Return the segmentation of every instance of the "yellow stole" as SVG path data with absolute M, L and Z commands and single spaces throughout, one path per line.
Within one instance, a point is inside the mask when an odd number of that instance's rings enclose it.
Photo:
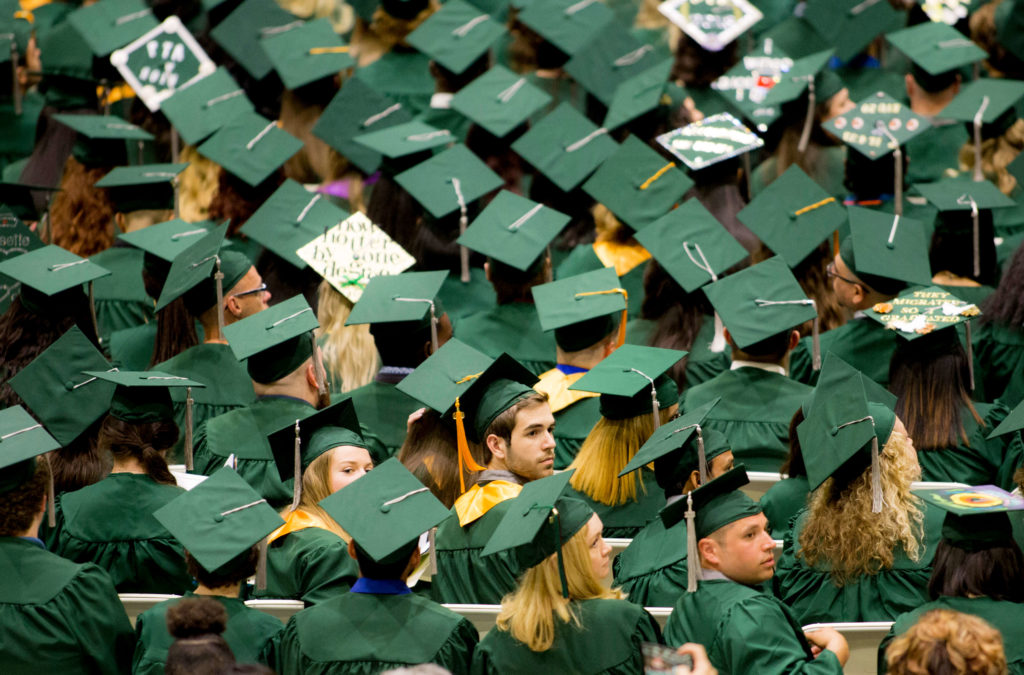
M 332 531 L 332 525 L 316 514 L 312 514 L 299 509 L 297 509 L 284 516 L 285 524 L 270 534 L 268 538 L 268 544 L 279 538 L 291 533 L 313 527 L 317 527 L 325 530 Z
M 460 526 L 464 527 L 482 516 L 493 507 L 503 501 L 517 496 L 522 489 L 522 485 L 500 480 L 496 480 L 482 485 L 474 485 L 456 500 L 454 507 L 459 519 Z
M 596 393 L 568 389 L 585 374 L 585 372 L 572 373 L 567 375 L 555 368 L 542 374 L 539 381 L 534 387 L 536 391 L 548 394 L 548 402 L 552 413 L 556 413 L 583 399 L 600 396 Z

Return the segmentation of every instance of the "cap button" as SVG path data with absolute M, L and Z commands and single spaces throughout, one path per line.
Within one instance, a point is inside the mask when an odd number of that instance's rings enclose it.
M 69 380 L 64 383 L 64 386 L 67 391 L 71 391 L 75 388 L 75 384 L 74 382 Z
M 833 426 L 830 431 L 831 436 L 835 436 L 838 434 L 839 428 L 838 426 Z
M 218 514 L 213 517 L 214 522 L 219 523 L 224 521 L 225 517 L 221 514 Z
M 391 506 L 387 504 L 382 504 L 379 510 L 383 513 L 389 513 L 391 509 Z
M 887 240 L 886 247 L 891 250 L 895 249 L 895 246 L 894 242 L 888 241 Z

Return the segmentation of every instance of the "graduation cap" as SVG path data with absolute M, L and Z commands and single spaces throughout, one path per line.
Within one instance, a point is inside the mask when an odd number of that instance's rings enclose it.
M 598 127 L 567 103 L 561 103 L 556 109 L 549 113 L 512 144 L 511 148 L 563 191 L 569 192 L 581 183 L 603 162 L 614 153 L 618 145 L 608 134 L 608 128 Z
M 112 273 L 108 270 L 85 258 L 80 257 L 58 246 L 51 244 L 0 262 L 0 274 L 10 277 L 22 284 L 19 295 L 24 306 L 31 312 L 40 313 L 47 309 L 60 311 L 66 304 L 76 304 L 81 298 L 76 289 L 85 283 L 89 285 L 90 310 L 93 304 L 92 281 Z
M 349 48 L 334 30 L 329 19 L 322 17 L 290 30 L 266 35 L 261 39 L 260 45 L 287 89 L 294 90 L 323 78 L 331 77 L 343 70 L 355 65 L 355 60 L 349 53 Z
M 745 468 L 741 465 L 704 484 L 681 499 L 664 507 L 659 514 L 666 528 L 670 528 L 685 519 L 687 528 L 688 592 L 695 592 L 702 575 L 702 570 L 697 542 L 733 522 L 763 513 L 759 504 L 739 490 L 749 482 Z
M 1008 51 L 1019 59 L 1024 59 L 1024 5 L 1013 0 L 1000 3 L 996 8 L 994 16 L 994 22 L 996 29 L 996 41 Z
M 318 193 L 312 193 L 293 180 L 287 179 L 259 208 L 247 221 L 241 230 L 244 234 L 297 268 L 304 269 L 307 263 L 295 253 L 311 241 L 347 218 L 349 214 Z
M 681 359 L 687 355 L 686 351 L 634 345 L 622 345 L 573 384 L 568 389 L 600 393 L 600 414 L 607 419 L 620 420 L 642 415 L 649 411 L 653 414 L 654 429 L 660 428 L 660 409 L 678 403 L 678 390 L 673 380 L 666 375 L 667 371 Z
M 219 67 L 214 72 L 175 92 L 161 103 L 161 111 L 170 121 L 186 143 L 193 145 L 197 145 L 230 121 L 241 114 L 253 112 L 254 108 L 244 91 L 231 76 L 225 68 Z
M 266 179 L 277 169 L 302 148 L 303 142 L 280 128 L 278 121 L 271 121 L 254 112 L 242 112 L 219 129 L 197 148 L 200 153 L 220 165 L 227 171 L 254 188 Z
M 1024 401 L 1015 407 L 995 428 L 986 438 L 992 439 L 1002 435 L 1015 432 L 1024 428 Z
M 452 108 L 483 128 L 496 137 L 502 138 L 521 125 L 551 101 L 551 96 L 529 82 L 527 77 L 518 75 L 498 63 L 457 92 L 451 100 Z
M 241 4 L 210 31 L 210 36 L 219 45 L 256 80 L 262 80 L 273 68 L 273 64 L 262 46 L 263 39 L 302 27 L 306 23 L 283 9 L 273 0 L 245 0 Z
M 654 109 L 663 103 L 666 88 L 669 84 L 670 73 L 673 63 L 673 58 L 667 58 L 647 67 L 643 70 L 618 83 L 610 100 L 603 124 L 606 129 L 614 129 L 628 123 Z
M 113 115 L 94 115 L 56 114 L 53 118 L 79 133 L 72 151 L 75 158 L 87 166 L 103 166 L 125 164 L 127 158 L 125 141 L 141 142 L 155 139 L 153 135 L 139 127 Z
M 265 588 L 265 570 L 266 564 L 265 537 L 285 523 L 279 514 L 237 473 L 231 467 L 222 467 L 197 486 L 177 497 L 153 513 L 154 518 L 175 537 L 178 541 L 207 572 L 214 573 L 248 552 L 255 545 L 261 545 L 257 568 L 257 588 Z
M 399 158 L 427 151 L 433 148 L 449 144 L 457 139 L 450 130 L 437 128 L 418 120 L 412 120 L 407 122 L 355 136 L 353 140 L 367 148 L 390 159 Z
M 448 516 L 448 509 L 396 458 L 391 458 L 358 480 L 321 501 L 320 505 L 355 542 L 358 547 L 377 563 L 386 565 L 400 562 L 399 556 L 409 556 L 410 546 Z
M 960 92 L 942 111 L 942 117 L 972 124 L 975 157 L 974 168 L 974 179 L 980 182 L 983 178 L 982 173 L 981 150 L 983 130 L 988 124 L 988 136 L 995 136 L 1016 119 L 1015 105 L 1024 95 L 1024 82 L 1014 80 L 985 78 L 968 83 Z
M 852 110 L 825 123 L 826 129 L 833 132 L 846 144 L 871 159 L 881 158 L 899 149 L 898 148 L 931 126 L 927 119 L 914 113 L 908 106 L 897 101 L 884 92 L 880 91 L 856 105 Z
M 658 10 L 704 49 L 713 52 L 719 52 L 763 18 L 763 13 L 748 0 L 720 0 L 712 2 L 705 0 L 670 0 L 660 4 Z
M 703 427 L 708 415 L 721 399 L 717 397 L 707 403 L 686 413 L 658 428 L 619 473 L 619 478 L 654 462 L 657 475 L 661 464 L 667 457 L 673 468 L 678 467 L 683 469 L 683 474 L 688 476 L 693 467 L 697 467 L 701 485 L 706 483 L 710 474 L 709 467 L 711 460 L 730 449 L 720 433 L 713 446 L 709 447 L 705 440 L 705 435 L 711 435 L 712 430 Z
M 173 421 L 174 415 L 169 389 L 175 387 L 206 387 L 201 383 L 187 378 L 153 370 L 149 371 L 125 371 L 113 369 L 109 370 L 83 371 L 83 375 L 100 379 L 115 384 L 115 389 L 109 407 L 109 414 L 117 419 L 132 423 L 143 423 L 165 421 Z
M 610 105 L 619 85 L 657 65 L 663 64 L 666 56 L 664 49 L 642 42 L 633 36 L 627 29 L 616 22 L 612 22 L 603 27 L 593 40 L 575 52 L 564 68 L 574 80 L 606 106 Z
M 17 489 L 33 477 L 36 469 L 36 457 L 60 447 L 56 440 L 19 405 L 0 410 L 0 495 L 9 493 Z M 53 478 L 51 473 L 48 488 L 47 503 L 48 523 L 51 528 L 55 527 L 54 494 Z
M 930 91 L 941 89 L 943 84 L 953 84 L 948 79 L 939 77 L 986 58 L 987 53 L 971 40 L 953 27 L 944 23 L 931 21 L 891 33 L 886 36 L 889 42 L 907 56 L 924 74 L 923 81 L 918 83 Z M 938 80 L 939 88 L 928 81 L 934 78 Z M 918 72 L 914 72 L 915 79 L 922 75 Z
M 567 471 L 527 483 L 517 497 L 513 498 L 506 513 L 498 524 L 481 554 L 482 558 L 504 551 L 513 550 L 520 567 L 524 569 L 538 565 L 552 554 L 556 554 L 563 598 L 569 598 L 568 586 L 562 552 L 563 546 L 589 522 L 595 511 L 583 501 L 563 495 L 575 468 Z
M 878 292 L 895 294 L 907 284 L 926 285 L 931 283 L 931 272 L 924 224 L 914 219 L 898 216 L 860 207 L 847 206 L 851 235 L 841 242 L 839 254 L 843 261 L 857 277 Z
M 39 221 L 47 210 L 50 202 L 54 194 L 62 190 L 58 187 L 45 186 L 15 182 L 0 182 L 0 208 L 5 208 L 22 221 Z M 43 193 L 43 199 L 36 200 L 37 193 Z
M 151 8 L 142 0 L 101 0 L 93 4 L 82 6 L 69 14 L 67 20 L 87 43 L 95 55 L 101 57 L 106 56 L 116 49 L 128 44 L 157 26 L 158 22 Z
M 724 99 L 736 108 L 762 132 L 767 131 L 769 125 L 778 118 L 781 113 L 779 105 L 766 103 L 767 95 L 794 69 L 795 61 L 770 38 L 764 38 L 755 49 L 746 54 L 730 69 L 711 84 L 712 88 Z
M 933 22 L 941 22 L 952 26 L 968 17 L 969 11 L 977 0 L 916 0 L 923 12 Z M 1001 25 L 997 19 L 997 26 Z
M 458 144 L 396 176 L 396 181 L 405 189 L 436 218 L 440 218 L 460 209 L 465 217 L 467 205 L 501 186 L 504 181 L 464 145 Z
M 570 216 L 503 189 L 486 207 L 457 241 L 460 245 L 524 272 L 530 269 L 543 259 L 550 243 L 570 220 Z
M 448 0 L 440 9 L 432 14 L 406 37 L 405 41 L 454 74 L 461 74 L 474 62 L 486 53 L 493 43 L 506 33 L 504 27 L 478 8 L 462 0 Z
M 314 358 L 319 393 L 326 392 L 322 368 L 317 358 L 316 338 L 314 332 L 320 326 L 316 315 L 300 294 L 225 327 L 223 332 L 236 359 L 246 362 L 247 372 L 255 382 L 266 384 L 274 382 L 295 371 L 310 357 Z
M 621 313 L 618 336 L 620 348 L 624 339 L 624 327 L 627 315 L 627 294 L 613 268 L 607 267 L 535 286 L 531 289 L 542 330 L 554 332 L 556 344 L 567 352 L 579 351 L 593 345 L 600 339 L 608 335 L 614 325 L 613 318 L 616 313 Z
M 442 314 L 439 295 L 448 272 L 442 271 L 410 272 L 394 275 L 383 275 L 372 278 L 366 286 L 360 298 L 351 311 L 345 325 L 396 323 L 409 323 L 418 326 L 428 322 L 431 333 L 432 354 L 438 351 L 437 324 Z
M 661 146 L 681 160 L 692 170 L 699 170 L 764 146 L 764 141 L 729 113 L 720 113 L 660 135 L 656 139 Z
M 599 0 L 547 0 L 543 2 L 532 2 L 519 13 L 518 20 L 537 33 L 560 50 L 571 56 L 593 40 L 600 30 L 615 20 L 615 16 L 612 10 Z
M 992 485 L 913 490 L 912 493 L 931 505 L 938 507 L 946 512 L 942 528 L 942 539 L 955 547 L 972 552 L 998 547 L 1015 547 L 1013 527 L 1009 516 L 1011 512 L 1024 510 L 1024 498 Z
M 783 258 L 790 267 L 795 267 L 833 232 L 841 227 L 846 217 L 846 213 L 838 202 L 794 163 L 778 178 L 769 185 L 736 215 L 740 221 L 749 228 L 774 252 Z
M 585 192 L 611 210 L 621 222 L 638 231 L 670 210 L 694 184 L 688 176 L 676 167 L 675 162 L 666 162 L 661 155 L 634 136 L 630 136 L 622 144 L 598 169 L 582 187 Z
M 329 103 L 312 129 L 312 133 L 348 159 L 365 173 L 370 174 L 378 168 L 381 162 L 380 154 L 354 141 L 355 136 L 411 121 L 414 117 L 402 104 L 394 101 L 375 89 L 362 79 L 354 77 L 346 80 L 341 89 Z
M 788 71 L 780 74 L 764 97 L 764 104 L 781 113 L 781 106 L 796 99 L 807 91 L 807 108 L 801 133 L 797 146 L 798 152 L 802 153 L 806 151 L 817 112 L 818 103 L 827 101 L 844 87 L 842 80 L 831 70 L 826 67 L 832 56 L 834 50 L 822 50 L 796 60 Z
M 188 166 L 187 162 L 178 164 L 156 164 L 116 167 L 94 184 L 95 187 L 107 189 L 110 198 L 118 212 L 123 213 L 147 209 L 173 209 L 175 201 L 175 186 L 179 175 Z
M 176 257 L 201 238 L 209 233 L 215 225 L 210 221 L 204 221 L 193 223 L 178 219 L 174 219 L 122 234 L 119 239 L 167 263 L 172 263 Z
M 847 62 L 859 53 L 872 42 L 877 35 L 901 28 L 906 18 L 903 13 L 895 10 L 888 2 L 876 0 L 808 0 L 803 16 L 826 43 L 835 46 L 836 56 L 842 62 Z

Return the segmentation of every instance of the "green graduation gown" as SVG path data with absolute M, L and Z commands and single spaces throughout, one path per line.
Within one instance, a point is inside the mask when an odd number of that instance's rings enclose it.
M 820 347 L 822 356 L 831 351 L 874 381 L 884 386 L 888 386 L 890 361 L 898 340 L 896 333 L 867 317 L 856 316 L 845 324 L 820 334 Z M 808 384 L 815 384 L 819 373 L 812 368 L 812 347 L 811 336 L 802 338 L 790 355 L 790 378 Z
M 749 366 L 723 372 L 711 380 L 685 391 L 681 398 L 681 408 L 684 412 L 693 410 L 721 396 L 720 401 L 708 415 L 706 425 L 724 434 L 728 440 L 737 463 L 744 463 L 749 471 L 777 471 L 789 454 L 789 425 L 793 416 L 813 389 L 784 375 Z
M 790 522 L 806 505 L 809 488 L 807 476 L 798 476 L 784 479 L 776 483 L 760 498 L 759 503 L 769 523 L 771 534 L 774 539 L 784 539 L 789 533 Z
M 564 623 L 555 616 L 555 632 L 553 646 L 544 652 L 535 652 L 513 638 L 510 633 L 494 628 L 484 637 L 474 655 L 472 671 L 475 675 L 496 674 L 574 673 L 584 675 L 642 673 L 644 669 L 641 645 L 645 642 L 661 643 L 661 636 L 658 624 L 644 609 L 626 601 L 613 599 L 591 599 L 571 602 L 572 609 L 580 623 Z
M 184 597 L 201 597 L 213 600 L 222 605 L 227 612 L 228 620 L 223 637 L 230 647 L 238 663 L 257 663 L 261 652 L 267 642 L 284 627 L 279 619 L 261 611 L 247 607 L 242 599 L 222 596 L 198 596 L 189 591 Z M 169 647 L 174 641 L 167 628 L 166 617 L 167 611 L 182 599 L 176 598 L 158 604 L 142 613 L 136 618 L 135 629 L 137 641 L 132 667 L 132 675 L 163 675 Z
M 193 427 L 196 431 L 208 420 L 237 408 L 251 404 L 256 398 L 252 382 L 244 364 L 238 361 L 227 344 L 211 343 L 201 343 L 157 365 L 152 369 L 173 375 L 186 377 L 204 384 L 204 388 L 192 388 L 193 408 Z M 177 461 L 183 458 L 186 387 L 175 387 L 170 389 L 176 422 L 182 431 L 170 457 Z
M 237 460 L 237 472 L 264 498 L 273 506 L 280 507 L 290 503 L 292 496 L 292 487 L 281 480 L 267 437 L 268 434 L 298 419 L 302 419 L 317 411 L 307 401 L 285 396 L 262 396 L 248 406 L 227 412 L 209 421 L 196 431 L 194 451 L 194 473 L 210 475 L 224 465 L 230 455 L 234 454 Z
M 124 673 L 129 671 L 135 641 L 130 623 L 108 575 L 95 564 L 77 564 L 48 552 L 34 540 L 18 537 L 0 537 L 0 626 L 0 669 L 7 675 L 39 675 L 45 673 L 68 675 L 103 673 Z
M 841 674 L 843 669 L 834 653 L 827 651 L 814 658 L 801 627 L 788 607 L 767 593 L 732 581 L 722 577 L 700 581 L 696 592 L 683 594 L 675 605 L 666 625 L 665 634 L 667 644 L 677 647 L 687 642 L 695 642 L 704 645 L 711 662 L 721 675 L 746 675 Z
M 58 513 L 57 528 L 49 535 L 56 553 L 75 562 L 92 562 L 106 569 L 119 593 L 166 593 L 179 594 L 191 588 L 192 580 L 186 569 L 181 545 L 151 514 L 184 492 L 180 487 L 158 483 L 147 475 L 127 473 L 113 473 L 97 483 L 59 496 L 56 505 Z
M 976 403 L 975 408 L 986 424 L 980 425 L 965 406 L 961 408 L 961 420 L 968 439 L 967 443 L 961 441 L 952 447 L 932 449 L 918 449 L 917 454 L 922 471 L 921 481 L 959 482 L 974 485 L 994 484 L 1012 490 L 1015 486 L 1012 475 L 1024 462 L 1019 444 L 1012 443 L 1009 435 L 988 440 L 987 436 L 1010 412 L 1004 405 Z
M 349 392 L 347 396 L 352 400 L 360 424 L 366 427 L 381 440 L 388 452 L 388 457 L 374 459 L 379 463 L 396 454 L 404 442 L 406 436 L 408 416 L 422 406 L 419 402 L 398 390 L 394 382 L 384 381 L 379 374 L 376 380 Z
M 142 280 L 143 250 L 125 245 L 116 245 L 91 257 L 91 261 L 111 271 L 113 274 L 94 280 L 94 292 L 97 322 L 103 344 L 109 344 L 110 336 L 116 331 L 131 328 L 154 321 L 154 302 L 147 294 Z
M 148 369 L 153 356 L 157 331 L 157 325 L 155 320 L 149 323 L 113 332 L 107 344 L 112 362 L 123 369 L 135 371 Z
M 382 594 L 362 592 L 347 592 L 296 614 L 289 621 L 284 631 L 268 645 L 264 660 L 281 675 L 371 674 L 391 669 L 426 663 L 436 664 L 456 675 L 468 673 L 474 649 L 479 640 L 477 631 L 467 619 L 416 593 Z
M 627 594 L 629 602 L 646 607 L 673 607 L 687 588 L 687 561 L 686 522 L 682 521 L 671 528 L 666 528 L 661 518 L 653 518 L 633 539 L 627 548 L 617 556 L 613 564 L 614 584 Z
M 937 609 L 945 609 L 973 615 L 981 618 L 998 630 L 1002 635 L 1009 675 L 1024 675 L 1024 605 L 1015 602 L 994 600 L 987 597 L 970 598 L 942 596 L 915 609 L 897 617 L 892 627 L 881 643 L 878 650 L 878 675 L 884 675 L 887 671 L 887 663 L 885 659 L 885 652 L 892 640 L 906 632 L 926 612 Z
M 1024 331 L 1018 328 L 990 322 L 974 326 L 972 331 L 976 386 L 980 387 L 988 401 L 1003 397 L 1015 373 L 1024 371 Z M 1015 394 L 1008 398 L 1002 398 L 1003 402 L 1012 408 L 1021 401 Z
M 809 567 L 798 554 L 802 551 L 798 540 L 808 512 L 804 510 L 797 518 L 792 531 L 785 540 L 783 553 L 777 564 L 775 578 L 778 597 L 788 606 L 801 623 L 832 622 L 892 621 L 897 616 L 928 601 L 927 587 L 936 546 L 940 538 L 945 511 L 920 501 L 924 508 L 923 537 L 920 547 L 920 557 L 918 561 L 911 560 L 901 548 L 895 551 L 893 567 L 860 578 L 840 588 L 833 583 L 827 565 Z
M 496 295 L 492 285 L 487 279 L 485 271 L 481 268 L 470 267 L 470 281 L 463 283 L 458 272 L 451 272 L 443 283 L 438 295 L 443 307 L 453 322 L 460 318 L 496 307 Z
M 712 352 L 710 346 L 714 337 L 714 322 L 712 317 L 706 316 L 688 353 L 685 372 L 684 390 L 710 380 L 730 368 L 731 358 L 728 351 Z M 651 347 L 650 340 L 656 326 L 656 320 L 636 318 L 629 321 L 627 325 L 626 343 Z
M 906 180 L 908 185 L 912 184 L 933 182 L 948 177 L 947 170 L 959 171 L 959 150 L 969 139 L 964 123 L 935 119 L 932 126 L 906 143 L 905 150 L 908 159 Z
M 287 598 L 301 600 L 309 606 L 346 593 L 358 577 L 358 567 L 355 560 L 349 555 L 347 542 L 335 533 L 319 527 L 308 527 L 279 537 L 269 544 L 267 556 L 267 588 L 257 594 L 262 597 Z
M 632 538 L 651 521 L 657 518 L 659 510 L 665 505 L 664 492 L 655 480 L 654 472 L 646 468 L 640 470 L 642 485 L 637 491 L 637 500 L 618 505 L 604 504 L 577 490 L 570 485 L 565 488 L 565 495 L 579 499 L 587 503 L 600 518 L 603 524 L 603 537 L 608 538 Z
M 582 244 L 573 249 L 557 269 L 555 275 L 556 279 L 561 279 L 606 267 L 602 261 L 595 252 L 593 244 Z M 645 294 L 643 284 L 644 273 L 647 266 L 645 260 L 619 277 L 621 287 L 628 292 L 627 309 L 627 315 L 629 319 L 638 318 Z
M 489 310 L 456 320 L 453 333 L 460 340 L 495 359 L 503 353 L 509 354 L 538 376 L 555 366 L 556 347 L 553 332 L 545 333 L 541 328 L 535 304 L 515 302 L 496 306 Z

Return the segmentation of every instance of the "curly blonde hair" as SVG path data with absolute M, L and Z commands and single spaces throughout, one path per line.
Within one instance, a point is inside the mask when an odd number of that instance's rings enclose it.
M 179 217 L 188 222 L 198 222 L 209 218 L 209 207 L 217 192 L 220 169 L 219 165 L 200 154 L 194 146 L 184 146 L 178 160 L 189 164 L 179 177 L 178 205 Z
M 910 559 L 917 561 L 922 554 L 923 512 L 916 497 L 911 494 L 911 483 L 920 478 L 920 467 L 907 434 L 894 429 L 880 454 L 881 478 L 884 506 L 881 513 L 872 513 L 871 472 L 868 468 L 844 484 L 834 476 L 829 478 L 810 496 L 808 516 L 799 537 L 800 555 L 810 567 L 821 564 L 829 567 L 833 583 L 840 587 L 857 581 L 859 576 L 876 574 L 893 566 L 897 547 L 901 547 Z
M 1013 162 L 1024 148 L 1024 119 L 1017 119 L 1009 129 L 1000 136 L 983 140 L 981 150 L 982 173 L 986 179 L 995 183 L 1003 194 L 1010 195 L 1017 184 L 1017 180 L 1007 169 L 1008 165 Z M 962 171 L 973 171 L 975 163 L 974 143 L 971 139 L 961 147 L 959 154 L 959 164 Z
M 937 609 L 924 613 L 908 631 L 893 641 L 886 651 L 889 675 L 927 675 L 931 673 L 947 673 L 961 675 L 1003 675 L 1008 671 L 1002 636 L 999 631 L 979 617 L 946 609 Z
M 325 368 L 335 391 L 348 392 L 371 382 L 379 369 L 379 360 L 374 340 L 367 325 L 346 326 L 345 322 L 352 311 L 353 304 L 325 280 L 319 286 L 317 315 L 320 321 L 320 327 L 317 334 L 321 341 Z

